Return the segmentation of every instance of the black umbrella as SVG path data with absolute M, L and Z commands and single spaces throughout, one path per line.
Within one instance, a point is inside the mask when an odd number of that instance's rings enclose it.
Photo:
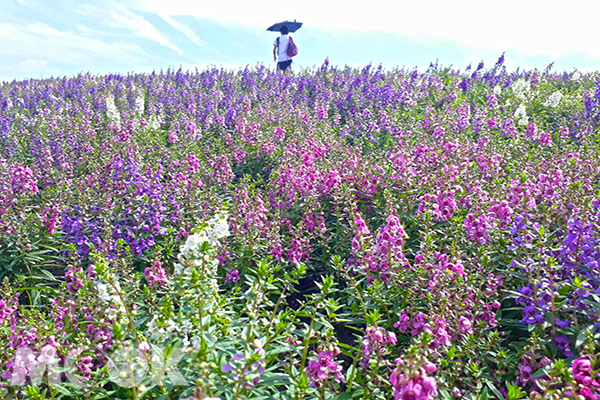
M 280 31 L 283 26 L 287 26 L 289 30 L 289 32 L 294 32 L 301 28 L 302 24 L 301 22 L 297 22 L 294 20 L 293 22 L 289 21 L 285 21 L 277 23 L 268 28 L 267 27 L 267 31 L 280 32 Z

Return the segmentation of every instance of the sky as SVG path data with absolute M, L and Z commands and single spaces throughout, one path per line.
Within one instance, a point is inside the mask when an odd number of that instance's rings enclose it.
M 426 69 L 431 62 L 463 70 L 470 64 L 476 65 L 481 61 L 490 68 L 504 52 L 508 69 L 543 69 L 554 61 L 554 71 L 594 71 L 600 64 L 600 47 L 596 30 L 600 2 L 578 0 L 556 3 L 552 1 L 522 0 L 484 1 L 480 0 L 444 1 L 435 0 L 405 1 L 299 0 L 295 1 L 155 0 L 0 0 L 0 81 L 68 76 L 83 72 L 98 74 L 158 71 L 165 68 L 201 69 L 211 65 L 234 69 L 263 64 L 273 68 L 272 49 L 276 33 L 266 31 L 267 27 L 277 22 L 294 19 L 303 23 L 303 28 L 292 34 L 300 52 L 294 59 L 294 69 L 320 66 L 327 57 L 332 65 L 358 67 L 371 63 L 389 69 L 396 67 Z

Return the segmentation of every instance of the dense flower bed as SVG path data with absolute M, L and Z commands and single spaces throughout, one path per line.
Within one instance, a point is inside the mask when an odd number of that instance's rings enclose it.
M 150 74 L 91 76 L 5 83 L 0 86 L 0 276 L 0 394 L 6 398 L 51 399 L 352 399 L 600 399 L 600 77 L 596 74 L 554 73 L 550 70 L 506 72 L 502 56 L 495 65 L 459 71 L 433 64 L 427 71 L 337 68 L 327 64 L 294 74 L 278 74 L 261 66 L 237 71 L 213 69 L 191 72 L 169 70 Z

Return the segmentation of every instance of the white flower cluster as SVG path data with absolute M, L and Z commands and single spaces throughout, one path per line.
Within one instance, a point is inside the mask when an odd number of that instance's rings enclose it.
M 515 112 L 514 116 L 517 124 L 523 126 L 523 125 L 527 125 L 529 121 L 529 117 L 527 115 L 525 105 L 521 104 L 517 109 Z
M 217 245 L 220 239 L 230 235 L 229 228 L 227 221 L 227 215 L 219 213 L 214 216 L 200 232 L 189 236 L 183 246 L 180 246 L 180 252 L 177 257 L 179 262 L 175 264 L 175 274 L 180 274 L 192 267 L 196 267 L 203 266 L 210 275 L 216 275 L 218 264 L 218 260 L 206 253 L 202 251 L 202 247 L 205 242 L 211 247 Z
M 134 112 L 138 115 L 143 115 L 145 107 L 145 104 L 144 97 L 140 96 L 138 96 L 135 101 Z
M 544 106 L 545 106 L 554 108 L 558 106 L 563 97 L 562 93 L 558 91 L 557 91 L 548 97 L 549 98 L 545 101 Z
M 158 316 L 154 315 L 152 319 L 147 326 L 147 330 L 149 335 L 149 339 L 157 341 L 162 341 L 178 336 L 177 333 L 179 330 L 177 324 L 173 320 L 169 319 L 161 322 Z
M 161 320 L 156 314 L 147 325 L 147 337 L 155 342 L 162 342 L 176 338 L 182 341 L 182 351 L 186 353 L 198 348 L 200 344 L 200 338 L 196 335 L 197 326 L 188 319 L 176 317 L 177 323 L 172 319 Z
M 524 79 L 519 79 L 513 83 L 512 86 L 513 91 L 518 98 L 522 100 L 526 100 L 529 96 L 531 88 L 529 81 L 528 81 Z
M 502 93 L 502 89 L 500 85 L 495 85 L 493 89 L 493 91 L 494 95 L 498 96 Z
M 161 117 L 156 115 L 151 115 L 148 122 L 148 126 L 154 131 L 160 128 L 160 127 L 162 123 L 163 122 Z
M 121 290 L 119 282 L 114 283 L 114 287 L 105 283 L 97 282 L 96 285 L 97 292 L 100 299 L 107 303 L 110 307 L 107 308 L 107 314 L 110 319 L 116 319 L 117 313 L 121 313 L 122 316 L 125 312 L 125 310 L 120 294 Z
M 119 112 L 116 106 L 114 97 L 110 94 L 106 99 L 107 115 L 110 120 L 118 124 L 120 123 L 121 119 L 120 113 Z
M 576 70 L 573 74 L 571 78 L 572 80 L 576 81 L 580 79 L 581 78 L 581 74 L 580 72 Z
M 218 261 L 214 256 L 214 248 L 221 239 L 230 235 L 229 226 L 227 222 L 228 217 L 227 213 L 216 213 L 203 227 L 198 233 L 188 236 L 184 245 L 180 246 L 180 252 L 177 257 L 178 261 L 174 266 L 174 276 L 180 275 L 185 279 L 189 274 L 192 268 L 202 269 L 202 273 L 209 277 L 209 286 L 216 290 L 218 286 L 215 278 L 217 274 Z M 197 349 L 200 344 L 196 325 L 186 317 L 185 312 L 181 312 L 177 315 L 166 317 L 155 315 L 147 326 L 148 338 L 156 343 L 176 338 L 180 339 L 183 345 L 182 351 L 187 352 Z

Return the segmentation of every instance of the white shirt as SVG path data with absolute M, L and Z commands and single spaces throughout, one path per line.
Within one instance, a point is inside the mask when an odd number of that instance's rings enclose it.
M 277 46 L 277 42 L 279 41 L 278 52 L 278 60 L 276 61 L 280 62 L 287 61 L 291 59 L 287 54 L 287 51 L 289 43 L 289 39 L 288 35 L 282 35 L 277 38 L 276 38 L 274 42 L 274 46 Z

